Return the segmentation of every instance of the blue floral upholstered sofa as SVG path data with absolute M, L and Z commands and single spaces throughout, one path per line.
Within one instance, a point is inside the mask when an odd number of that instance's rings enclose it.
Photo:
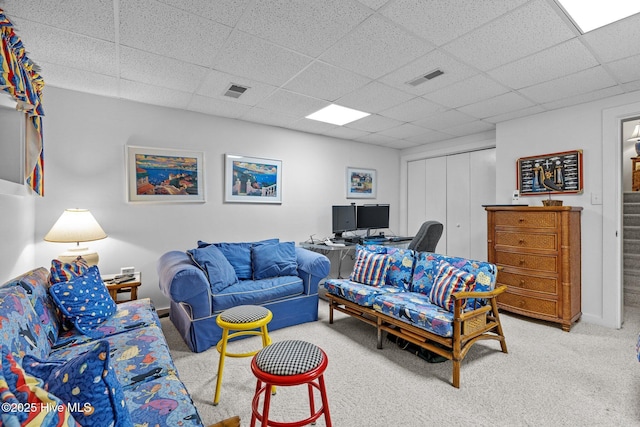
M 42 267 L 26 273 L 0 286 L 0 397 L 2 401 L 0 424 L 8 427 L 27 426 L 202 426 L 202 422 L 189 394 L 179 378 L 161 329 L 159 320 L 150 299 L 143 299 L 115 305 L 99 275 L 96 266 L 78 272 L 67 282 L 49 283 L 50 271 Z M 77 313 L 76 317 L 67 317 L 68 313 Z
M 197 248 L 185 252 L 171 251 L 162 255 L 157 264 L 160 290 L 170 299 L 170 318 L 190 349 L 195 352 L 201 352 L 217 344 L 223 332 L 216 322 L 217 316 L 226 309 L 240 305 L 258 305 L 269 309 L 274 314 L 267 328 L 272 330 L 307 322 L 316 321 L 318 317 L 318 283 L 330 273 L 330 263 L 327 256 L 298 247 L 292 242 L 281 242 L 276 238 L 256 242 L 210 243 L 199 241 Z
M 453 385 L 458 389 L 460 385 L 460 364 L 472 345 L 481 339 L 499 340 L 502 352 L 508 353 L 496 303 L 497 296 L 506 290 L 505 286 L 496 287 L 497 268 L 494 264 L 432 253 L 379 245 L 357 246 L 353 271 L 348 279 L 330 279 L 324 282 L 330 306 L 330 323 L 333 323 L 333 310 L 349 314 L 377 328 L 377 347 L 382 349 L 382 335 L 383 331 L 451 360 L 453 364 Z

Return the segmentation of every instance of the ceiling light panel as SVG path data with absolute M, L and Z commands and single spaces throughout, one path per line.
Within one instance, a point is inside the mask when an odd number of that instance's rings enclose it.
M 579 28 L 584 33 L 591 31 L 635 14 L 640 13 L 640 2 L 627 0 L 556 0 L 560 5 Z
M 363 112 L 334 104 L 329 105 L 305 117 L 308 119 L 315 120 L 341 126 L 370 115 L 370 113 Z

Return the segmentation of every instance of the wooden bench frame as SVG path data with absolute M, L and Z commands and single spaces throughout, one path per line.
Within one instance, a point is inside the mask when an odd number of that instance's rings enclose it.
M 329 293 L 325 294 L 330 304 L 329 323 L 333 325 L 334 315 L 334 310 L 347 314 L 375 327 L 377 331 L 377 348 L 382 349 L 382 335 L 383 331 L 412 343 L 446 358 L 453 362 L 453 373 L 452 386 L 460 388 L 460 369 L 461 363 L 472 345 L 481 340 L 499 340 L 503 354 L 508 352 L 497 307 L 497 296 L 506 290 L 506 286 L 500 286 L 489 292 L 461 292 L 453 294 L 454 302 L 453 336 L 448 338 L 438 335 L 370 308 L 362 306 Z M 471 311 L 462 311 L 463 303 L 470 298 L 479 298 L 487 300 L 487 304 Z

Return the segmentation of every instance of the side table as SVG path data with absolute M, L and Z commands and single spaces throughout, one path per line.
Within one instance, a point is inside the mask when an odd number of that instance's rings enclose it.
M 117 274 L 102 275 L 103 280 L 113 300 L 117 303 L 121 303 L 138 299 L 137 298 L 137 289 L 141 284 L 141 272 L 134 273 L 134 279 L 129 281 L 117 284 L 115 283 L 107 283 L 114 278 Z M 117 295 L 123 293 L 129 293 L 129 299 L 125 299 L 119 300 Z

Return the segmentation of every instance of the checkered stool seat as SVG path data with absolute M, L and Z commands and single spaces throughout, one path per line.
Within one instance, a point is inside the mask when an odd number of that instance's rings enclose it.
M 233 353 L 228 351 L 228 342 L 235 338 L 252 335 L 258 335 L 262 337 L 262 348 L 267 346 L 272 342 L 268 334 L 267 325 L 272 320 L 272 315 L 271 311 L 261 306 L 247 305 L 241 305 L 226 310 L 219 314 L 216 319 L 216 323 L 223 331 L 221 340 L 217 343 L 216 348 L 220 355 L 214 400 L 214 405 L 218 405 L 220 397 L 225 357 L 233 357 L 237 358 L 254 356 L 260 349 L 243 353 Z
M 272 344 L 259 351 L 252 360 L 251 369 L 257 379 L 256 390 L 252 403 L 252 417 L 250 426 L 255 427 L 256 421 L 260 420 L 262 426 L 285 427 L 299 427 L 315 422 L 320 416 L 324 415 L 327 427 L 332 426 L 323 374 L 328 364 L 328 358 L 322 349 L 311 343 L 299 340 L 288 340 Z M 277 422 L 269 419 L 270 402 L 272 397 L 270 392 L 274 386 L 293 386 L 307 384 L 309 398 L 310 416 L 302 420 L 290 422 Z M 314 398 L 314 389 L 319 390 L 322 406 L 316 412 Z M 263 397 L 262 413 L 258 410 L 261 397 Z

